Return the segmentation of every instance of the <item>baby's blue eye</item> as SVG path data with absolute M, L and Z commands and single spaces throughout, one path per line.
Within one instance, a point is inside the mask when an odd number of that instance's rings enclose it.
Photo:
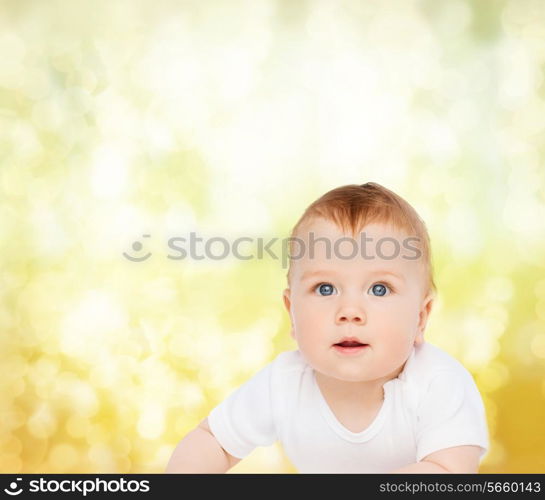
M 319 294 L 320 295 L 324 296 L 328 296 L 333 294 L 335 289 L 333 285 L 325 283 L 318 285 L 315 290 L 317 290 Z
M 370 289 L 373 295 L 378 296 L 383 296 L 387 294 L 388 289 L 385 285 L 381 284 L 374 284 Z

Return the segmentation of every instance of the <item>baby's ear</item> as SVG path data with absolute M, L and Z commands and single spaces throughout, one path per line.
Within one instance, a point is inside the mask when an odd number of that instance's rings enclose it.
M 419 314 L 419 319 L 417 335 L 415 339 L 415 344 L 421 344 L 424 340 L 424 333 L 432 308 L 434 299 L 432 294 L 428 294 L 423 300 Z
M 283 301 L 289 316 L 290 320 L 290 334 L 292 338 L 295 338 L 293 328 L 293 324 L 291 316 L 291 305 L 290 294 L 290 290 L 291 289 L 287 288 L 283 291 Z
M 290 292 L 291 292 L 289 288 L 286 288 L 283 292 L 283 302 L 289 314 L 290 312 L 291 305 L 290 296 Z

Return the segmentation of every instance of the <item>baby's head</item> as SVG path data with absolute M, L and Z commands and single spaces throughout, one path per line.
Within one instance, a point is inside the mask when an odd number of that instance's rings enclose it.
M 360 185 L 346 185 L 328 192 L 309 206 L 291 232 L 290 263 L 287 275 L 288 285 L 282 297 L 290 316 L 293 335 L 305 360 L 317 371 L 327 376 L 346 381 L 367 381 L 396 378 L 415 345 L 422 343 L 425 328 L 436 291 L 433 276 L 429 238 L 424 222 L 407 202 L 391 191 L 375 183 Z

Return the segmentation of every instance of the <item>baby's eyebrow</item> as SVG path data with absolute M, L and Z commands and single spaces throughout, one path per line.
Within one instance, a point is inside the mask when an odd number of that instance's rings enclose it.
M 304 272 L 301 278 L 302 281 L 310 279 L 319 276 L 326 275 L 330 275 L 334 272 L 323 270 L 315 270 L 313 271 L 308 271 Z M 388 275 L 397 278 L 402 281 L 405 281 L 405 278 L 401 275 L 392 271 L 386 270 L 372 270 L 369 274 L 373 276 L 376 275 Z
M 330 274 L 330 272 L 325 270 L 316 270 L 314 271 L 305 271 L 302 276 L 301 279 L 302 281 L 310 279 L 317 276 L 325 275 Z
M 399 274 L 392 271 L 384 270 L 376 270 L 369 273 L 372 275 L 389 275 L 397 278 L 403 281 L 405 281 L 405 280 L 404 276 Z

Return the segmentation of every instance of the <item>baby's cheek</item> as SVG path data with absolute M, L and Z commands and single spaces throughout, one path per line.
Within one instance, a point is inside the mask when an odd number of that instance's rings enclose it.
M 325 321 L 323 314 L 318 311 L 314 310 L 308 311 L 302 311 L 302 313 L 298 315 L 296 320 L 297 326 L 301 334 L 318 336 L 320 332 L 324 329 Z
M 397 335 L 385 336 L 381 342 L 379 342 L 378 347 L 380 351 L 380 362 L 386 367 L 391 367 L 397 363 L 405 361 L 404 357 L 406 356 L 409 344 L 408 341 L 408 336 L 404 334 L 405 335 Z

